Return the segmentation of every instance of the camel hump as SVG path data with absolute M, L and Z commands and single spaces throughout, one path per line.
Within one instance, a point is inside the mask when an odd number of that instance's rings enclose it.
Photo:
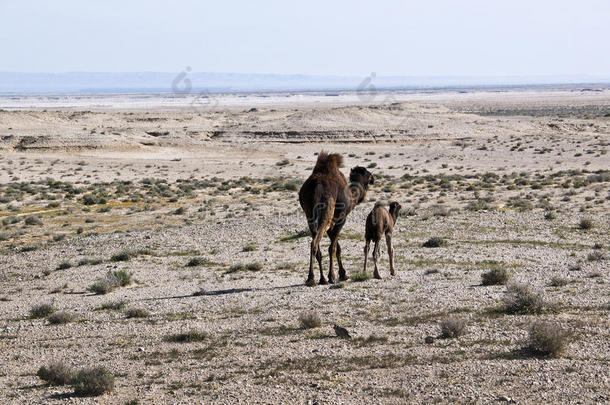
M 326 152 L 321 151 L 318 156 L 316 164 L 314 168 L 314 173 L 328 173 L 334 170 L 338 170 L 339 168 L 343 167 L 343 158 L 341 154 L 336 153 L 330 154 Z

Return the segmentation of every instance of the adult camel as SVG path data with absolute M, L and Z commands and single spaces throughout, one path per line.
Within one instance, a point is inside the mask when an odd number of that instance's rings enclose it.
M 325 152 L 320 152 L 315 166 L 312 173 L 302 186 L 299 192 L 299 198 L 300 204 L 306 215 L 312 238 L 310 253 L 309 275 L 307 281 L 307 285 L 315 285 L 313 266 L 314 256 L 317 260 L 320 271 L 320 277 L 319 284 L 335 283 L 336 279 L 334 268 L 334 259 L 336 254 L 339 270 L 339 280 L 347 280 L 347 275 L 341 260 L 341 248 L 338 242 L 338 237 L 348 215 L 356 205 L 364 201 L 369 185 L 374 183 L 374 177 L 366 168 L 358 166 L 351 169 L 348 183 L 345 177 L 339 169 L 343 166 L 343 157 L 339 154 L 329 154 Z M 325 232 L 330 238 L 329 254 L 330 260 L 328 280 L 324 277 L 322 265 L 322 257 L 319 244 Z

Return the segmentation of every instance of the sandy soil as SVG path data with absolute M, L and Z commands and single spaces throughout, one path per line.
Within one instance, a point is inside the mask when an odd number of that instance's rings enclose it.
M 333 95 L 218 97 L 213 106 L 183 101 L 171 106 L 149 100 L 143 106 L 130 99 L 101 105 L 96 99 L 60 106 L 49 98 L 0 99 L 0 230 L 0 402 L 5 403 L 238 403 L 602 403 L 610 401 L 609 269 L 610 265 L 610 90 L 604 87 L 536 90 L 405 93 L 379 93 L 367 98 L 352 94 Z M 381 280 L 349 281 L 333 286 L 306 287 L 309 242 L 305 219 L 298 205 L 297 190 L 310 171 L 320 150 L 344 153 L 347 168 L 363 164 L 377 177 L 367 200 L 351 213 L 340 239 L 349 276 L 362 270 L 364 220 L 376 201 L 398 200 L 404 207 L 393 236 L 398 274 L 390 278 L 386 250 L 382 246 Z M 116 376 L 114 391 L 97 398 L 75 397 L 70 386 L 47 386 L 35 373 L 53 360 L 76 368 L 104 365 Z M 540 313 L 506 314 L 501 311 L 506 285 L 481 286 L 482 273 L 507 269 L 513 282 L 526 283 L 551 305 Z M 558 357 L 538 356 L 525 349 L 531 324 L 550 320 L 570 333 L 568 348 Z M 114 270 L 131 274 L 131 283 L 104 294 L 91 293 L 91 286 Z M 33 318 L 30 310 L 41 303 L 73 315 L 71 322 L 53 325 L 50 317 Z M 449 317 L 466 321 L 466 334 L 457 338 L 440 338 L 442 322 Z M 299 315 L 313 311 L 321 317 L 320 327 L 302 329 Z M 173 342 L 173 334 L 202 331 L 200 341 Z M 337 339 L 333 324 L 346 327 L 354 339 Z M 422 246 L 431 237 L 442 237 L 446 244 L 435 249 Z M 129 309 L 144 309 L 146 317 L 129 317 Z M 128 260 L 112 257 L 123 251 Z

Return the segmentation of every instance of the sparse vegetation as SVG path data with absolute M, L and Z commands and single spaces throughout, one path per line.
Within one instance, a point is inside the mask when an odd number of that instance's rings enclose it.
M 529 334 L 529 339 L 527 347 L 528 350 L 537 355 L 553 357 L 558 357 L 566 348 L 569 342 L 570 334 L 558 325 L 550 322 L 536 322 L 530 327 Z
M 149 312 L 141 308 L 130 308 L 125 311 L 125 316 L 128 318 L 145 318 L 149 316 Z
M 62 362 L 58 361 L 54 361 L 47 366 L 41 366 L 37 372 L 37 376 L 48 384 L 51 385 L 65 385 L 70 383 L 72 379 L 73 374 L 70 368 Z
M 582 218 L 579 223 L 579 228 L 583 230 L 589 230 L 593 228 L 594 227 L 594 223 L 592 219 L 588 218 Z
M 99 367 L 88 368 L 80 370 L 73 377 L 70 382 L 74 389 L 74 394 L 81 396 L 98 396 L 113 390 L 114 386 L 114 375 L 104 367 L 98 366 Z
M 63 270 L 68 269 L 72 267 L 72 264 L 68 261 L 67 260 L 62 262 L 58 265 L 57 270 Z
M 546 312 L 556 310 L 555 305 L 550 303 L 546 302 L 540 293 L 531 289 L 529 286 L 521 283 L 514 283 L 509 285 L 508 285 L 503 302 L 502 312 L 509 314 L 540 314 Z
M 110 292 L 119 287 L 125 286 L 131 284 L 131 274 L 124 270 L 118 270 L 114 271 L 109 271 L 104 278 L 99 279 L 90 286 L 89 285 L 88 290 L 94 293 L 99 295 L 106 294 Z
M 194 342 L 203 341 L 209 338 L 209 336 L 207 333 L 194 329 L 187 332 L 174 334 L 168 336 L 164 339 L 169 342 L 180 343 L 187 343 Z
M 442 320 L 440 325 L 441 329 L 441 338 L 458 338 L 466 333 L 466 321 L 461 318 L 450 317 Z
M 39 226 L 43 224 L 41 219 L 36 216 L 32 215 L 25 218 L 24 223 L 29 226 Z
M 68 312 L 64 311 L 59 311 L 51 314 L 47 319 L 49 323 L 50 324 L 54 325 L 65 324 L 73 321 L 74 320 L 74 316 Z
M 98 309 L 103 310 L 121 310 L 125 308 L 127 304 L 127 301 L 123 300 L 118 300 L 120 301 L 110 301 L 105 303 L 101 305 Z
M 243 263 L 232 265 L 227 271 L 227 273 L 234 273 L 234 272 L 247 270 L 252 271 L 258 271 L 262 270 L 263 267 L 261 263 L 257 262 L 252 262 L 254 263 L 249 263 L 245 264 Z
M 125 250 L 111 256 L 111 261 L 114 262 L 128 261 L 130 260 L 132 255 L 130 251 Z
M 302 329 L 308 329 L 315 328 L 321 326 L 321 319 L 319 315 L 314 311 L 307 311 L 300 314 L 299 319 L 299 323 Z
M 606 260 L 606 256 L 603 252 L 598 250 L 590 253 L 587 256 L 587 260 L 591 262 Z
M 187 262 L 186 266 L 188 267 L 192 267 L 201 266 L 209 263 L 210 262 L 206 259 L 202 257 L 193 257 Z
M 367 272 L 360 271 L 352 274 L 351 277 L 350 277 L 352 281 L 357 282 L 363 282 L 371 279 L 371 275 Z
M 252 243 L 248 243 L 250 244 L 245 245 L 242 250 L 244 252 L 251 252 L 256 250 L 257 248 L 256 244 Z
M 502 285 L 506 284 L 510 277 L 509 273 L 506 269 L 502 268 L 494 268 L 482 274 L 482 285 Z
M 560 287 L 565 286 L 571 282 L 567 279 L 557 276 L 554 277 L 550 279 L 549 285 L 553 287 Z
M 446 240 L 440 237 L 432 237 L 427 240 L 427 241 L 423 243 L 422 247 L 429 248 L 436 248 L 441 247 L 447 245 L 447 244 Z
M 48 303 L 44 303 L 33 306 L 32 309 L 31 307 L 29 314 L 32 319 L 44 318 L 50 315 L 54 312 L 54 308 L 52 304 Z

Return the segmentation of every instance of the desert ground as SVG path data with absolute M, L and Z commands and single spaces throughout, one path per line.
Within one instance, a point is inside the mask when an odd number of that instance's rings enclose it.
M 589 404 L 610 402 L 610 89 L 607 85 L 545 88 L 281 95 L 187 95 L 176 97 L 127 96 L 0 96 L 0 403 L 64 403 L 144 404 L 271 403 L 347 404 L 368 403 L 568 403 Z M 321 150 L 344 154 L 346 175 L 352 166 L 364 166 L 376 176 L 366 200 L 351 212 L 340 238 L 349 280 L 332 285 L 306 286 L 310 239 L 297 194 Z M 379 281 L 362 272 L 365 218 L 376 202 L 397 201 L 403 206 L 393 234 L 397 275 L 390 277 L 385 243 L 381 255 Z M 100 396 L 77 396 L 70 385 L 48 385 L 36 373 L 55 361 L 76 369 L 103 365 L 114 377 L 114 389 Z M 563 350 L 551 353 L 533 350 L 529 331 L 532 325 L 547 322 L 562 337 Z M 505 274 L 499 284 L 483 285 L 484 274 Z M 512 307 L 516 287 L 527 288 L 519 307 Z M 347 328 L 352 339 L 337 338 L 334 324 Z M 324 268 L 328 270 L 328 238 L 323 238 Z

